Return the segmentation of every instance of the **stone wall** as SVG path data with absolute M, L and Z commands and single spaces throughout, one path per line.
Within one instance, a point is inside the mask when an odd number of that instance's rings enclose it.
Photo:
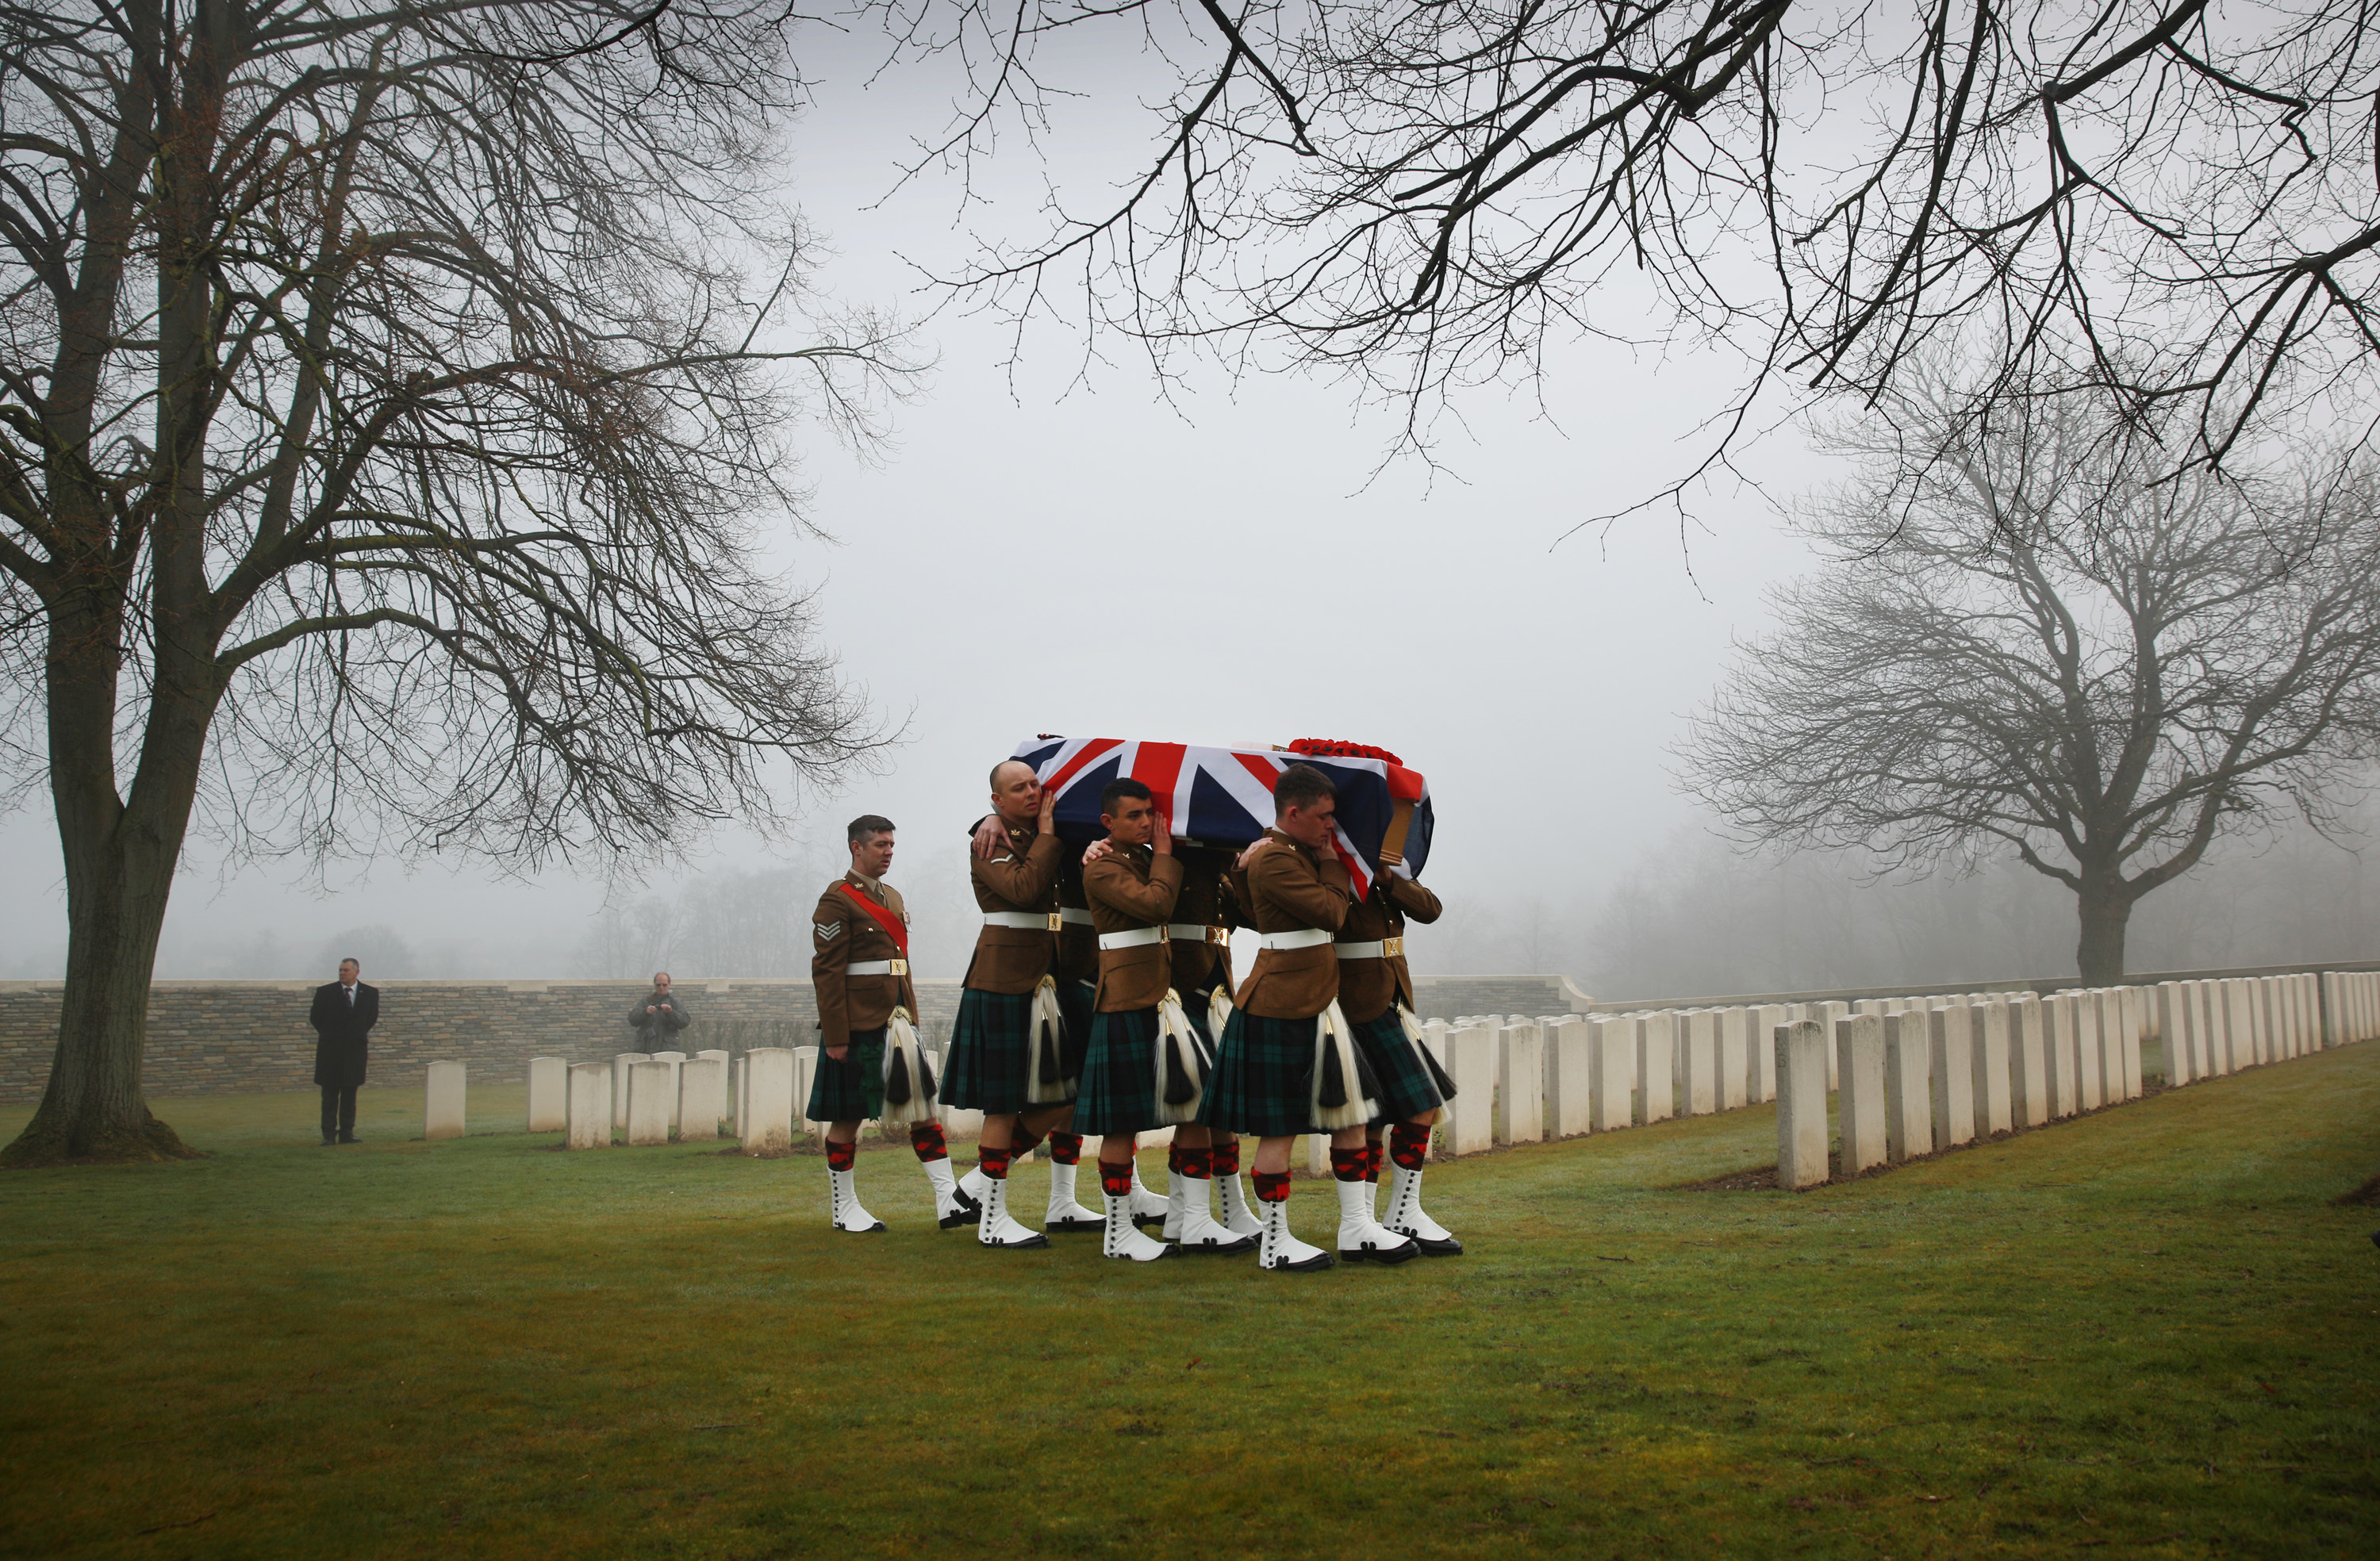
M 605 1059 L 636 1044 L 625 1018 L 645 983 L 612 981 L 489 982 L 382 981 L 382 1019 L 372 1036 L 370 1083 L 418 1088 L 431 1061 L 461 1060 L 479 1077 L 520 1075 L 531 1056 L 552 1055 L 580 1062 Z M 163 1096 L 294 1089 L 310 1085 L 314 1040 L 306 1022 L 315 983 L 169 980 L 152 985 L 144 1081 L 149 1093 Z M 683 981 L 678 986 L 698 1017 L 678 1043 L 685 1051 L 812 1044 L 816 1010 L 809 982 L 802 978 Z M 37 1100 L 49 1072 L 63 989 L 61 982 L 0 982 L 0 1102 Z M 1415 992 L 1424 1018 L 1481 1013 L 1562 1014 L 1586 1006 L 1586 997 L 1560 976 L 1425 977 Z M 947 1036 L 957 1009 L 957 980 L 917 982 L 923 1031 L 937 1043 Z

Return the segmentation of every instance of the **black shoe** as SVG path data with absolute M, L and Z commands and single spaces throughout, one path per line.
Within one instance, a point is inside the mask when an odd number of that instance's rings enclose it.
M 355 1144 L 360 1142 L 352 1131 L 344 1131 L 339 1134 L 337 1142 L 342 1144 Z
M 333 1135 L 324 1135 L 321 1141 L 322 1146 L 334 1146 L 339 1141 Z
M 1451 1236 L 1435 1240 L 1422 1237 L 1414 1231 L 1390 1227 L 1395 1233 L 1408 1237 L 1419 1250 L 1420 1256 L 1446 1256 L 1462 1255 L 1464 1250 L 1461 1241 Z

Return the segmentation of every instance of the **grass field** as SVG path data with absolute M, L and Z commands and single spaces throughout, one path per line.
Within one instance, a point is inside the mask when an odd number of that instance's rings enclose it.
M 1673 1189 L 1774 1160 L 1774 1118 L 1762 1108 L 1468 1159 L 1431 1171 L 1431 1206 L 1470 1243 L 1463 1258 L 1297 1277 L 1260 1275 L 1248 1258 L 1109 1265 L 1087 1236 L 1031 1254 L 992 1254 L 931 1227 L 924 1181 L 903 1149 L 862 1156 L 862 1192 L 894 1229 L 872 1240 L 830 1234 L 821 1160 L 753 1161 L 697 1146 L 565 1155 L 516 1132 L 518 1092 L 475 1089 L 473 1138 L 422 1144 L 415 1090 L 368 1090 L 361 1147 L 316 1148 L 311 1095 L 162 1101 L 159 1113 L 213 1157 L 177 1165 L 0 1174 L 0 1432 L 6 1454 L 0 1547 L 13 1556 L 175 1556 L 1414 1555 L 2370 1555 L 2380 1552 L 2380 1210 L 2331 1202 L 2380 1170 L 2380 1045 L 2259 1070 L 1859 1182 L 1804 1194 Z M 1302 1182 L 1292 1207 L 1305 1234 L 1328 1243 L 1329 1189 Z M 1038 1215 L 1047 1171 L 1020 1170 L 1016 1202 Z

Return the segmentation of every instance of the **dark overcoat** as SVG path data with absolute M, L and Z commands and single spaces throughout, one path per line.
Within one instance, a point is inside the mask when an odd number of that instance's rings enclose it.
M 352 1006 L 336 981 L 316 988 L 309 1019 L 318 1036 L 314 1077 L 317 1086 L 347 1088 L 364 1083 L 368 1057 L 368 1035 L 378 1020 L 378 988 L 358 982 Z

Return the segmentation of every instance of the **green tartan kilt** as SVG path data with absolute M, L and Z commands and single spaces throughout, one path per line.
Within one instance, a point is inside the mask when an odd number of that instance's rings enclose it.
M 849 1032 L 849 1047 L 841 1064 L 820 1049 L 805 1118 L 814 1121 L 864 1121 L 880 1117 L 883 1104 L 883 1069 L 887 1039 L 887 1028 Z
M 1081 1076 L 1073 1131 L 1087 1135 L 1125 1134 L 1152 1131 L 1160 1127 L 1154 1052 L 1159 1025 L 1155 1008 L 1094 1015 L 1087 1051 Z
M 945 1106 L 985 1111 L 998 1116 L 1026 1110 L 1034 994 L 998 994 L 969 988 L 963 992 L 945 1065 L 941 1099 Z
M 1374 1123 L 1402 1121 L 1437 1108 L 1442 1102 L 1435 1083 L 1406 1036 L 1393 1004 L 1385 1013 L 1366 1023 L 1352 1026 L 1354 1041 L 1370 1068 L 1378 1087 L 1375 1096 L 1382 1111 Z
M 1257 1136 L 1296 1135 L 1314 1131 L 1309 1125 L 1311 1083 L 1318 1018 L 1281 1019 L 1253 1016 L 1236 1008 L 1227 1023 L 1212 1074 L 1207 1083 L 1198 1119 L 1204 1125 Z

